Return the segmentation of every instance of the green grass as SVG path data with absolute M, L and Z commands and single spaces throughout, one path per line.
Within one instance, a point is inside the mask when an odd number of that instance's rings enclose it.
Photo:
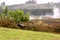
M 60 34 L 56 34 L 43 32 L 37 32 L 24 30 L 15 29 L 5 28 L 0 27 L 0 40 L 60 40 Z

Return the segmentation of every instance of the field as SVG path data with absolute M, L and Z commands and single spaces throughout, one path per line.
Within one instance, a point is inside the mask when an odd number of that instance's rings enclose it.
M 41 32 L 29 31 L 25 30 L 17 29 L 6 28 L 0 27 L 0 40 L 60 40 L 60 34 L 50 33 L 45 32 Z

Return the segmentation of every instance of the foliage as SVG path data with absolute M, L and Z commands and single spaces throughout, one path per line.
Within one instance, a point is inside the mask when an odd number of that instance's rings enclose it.
M 22 10 L 18 10 L 12 11 L 14 10 L 9 10 L 7 6 L 3 11 L 2 15 L 1 13 L 0 15 L 1 19 L 3 16 L 3 18 L 7 18 L 7 17 L 12 20 L 18 23 L 25 22 L 23 21 L 28 21 L 29 19 L 29 13 L 25 14 L 24 13 Z
M 19 23 L 19 22 L 28 21 L 29 19 L 29 14 L 27 13 L 28 14 L 23 14 L 25 13 L 21 10 L 17 10 L 15 11 L 11 11 L 9 14 L 12 19 L 16 22 Z
M 20 28 L 16 26 L 19 26 L 17 24 L 24 22 L 29 21 L 29 14 L 27 13 L 28 14 L 23 14 L 25 13 L 21 10 L 16 10 L 14 11 L 10 10 L 6 7 L 3 11 L 4 12 L 0 14 L 0 23 L 1 21 L 0 25 L 1 24 L 0 26 L 2 26 L 11 28 L 15 27 L 13 28 Z
M 16 28 L 20 28 L 16 26 L 18 26 L 17 23 L 22 23 L 24 24 L 24 28 L 22 29 L 26 29 L 36 31 L 40 31 L 53 32 L 60 32 L 60 19 L 55 19 L 49 18 L 38 20 L 37 21 L 38 17 L 37 17 L 36 21 L 33 20 L 32 22 L 29 21 L 29 17 L 30 13 L 23 14 L 25 13 L 21 10 L 17 10 L 13 11 L 12 10 L 8 10 L 8 8 L 6 7 L 3 12 L 3 13 L 0 14 L 0 26 L 5 26 L 3 27 L 7 26 L 5 27 Z M 23 23 L 24 21 L 26 23 Z M 27 23 L 27 21 L 28 21 L 28 22 Z
M 27 13 L 27 14 L 21 17 L 21 21 L 28 21 L 29 19 L 29 13 Z
M 8 7 L 4 7 L 6 8 L 3 10 L 4 11 L 2 12 L 7 14 L 8 10 Z
M 0 26 L 3 26 L 3 27 L 8 27 L 8 28 L 20 28 L 18 26 L 17 23 L 11 20 L 10 20 L 10 17 L 6 16 L 2 14 L 0 15 Z M 2 15 L 2 16 L 1 15 Z
M 57 33 L 55 32 L 60 33 L 60 21 L 52 20 L 51 18 L 50 20 L 44 19 L 46 20 L 42 19 L 40 20 L 36 21 L 38 20 L 32 20 L 28 22 L 23 23 L 24 25 L 25 23 L 25 25 L 24 29 L 36 31 L 40 31 L 47 32 L 52 32 Z

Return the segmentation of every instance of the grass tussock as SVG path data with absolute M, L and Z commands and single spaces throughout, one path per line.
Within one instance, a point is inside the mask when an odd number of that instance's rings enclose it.
M 19 28 L 17 24 L 15 24 L 17 23 L 11 20 L 0 20 L 0 26 L 10 28 Z
M 23 23 L 25 24 L 25 28 L 24 29 L 32 30 L 37 31 L 50 32 L 60 32 L 60 23 L 59 19 L 45 19 L 41 20 L 37 20 L 39 21 L 35 20 L 29 22 Z
M 27 22 L 23 22 L 20 24 L 24 24 L 24 27 L 22 29 L 30 30 L 35 31 L 36 31 L 49 32 L 55 32 L 60 33 L 60 23 L 59 19 L 43 19 L 39 20 L 32 20 Z M 21 26 L 17 26 L 19 25 L 15 22 L 11 20 L 0 20 L 0 26 L 11 28 L 21 28 Z

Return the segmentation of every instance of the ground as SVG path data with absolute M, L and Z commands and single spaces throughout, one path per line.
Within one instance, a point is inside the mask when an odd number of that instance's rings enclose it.
M 0 40 L 60 40 L 60 34 L 51 33 L 43 32 L 38 32 L 25 30 L 17 29 L 6 28 L 0 27 Z

